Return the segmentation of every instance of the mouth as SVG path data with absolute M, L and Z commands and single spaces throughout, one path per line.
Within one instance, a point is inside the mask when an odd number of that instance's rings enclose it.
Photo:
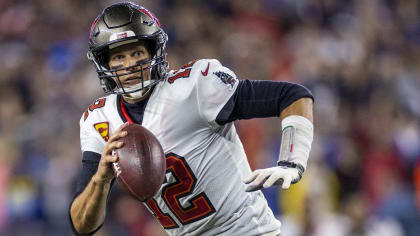
M 132 76 L 126 79 L 121 83 L 124 85 L 134 85 L 140 82 L 141 82 L 141 78 L 137 76 Z

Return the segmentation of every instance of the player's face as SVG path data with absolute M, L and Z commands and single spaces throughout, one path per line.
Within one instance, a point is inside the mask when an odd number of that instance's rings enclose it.
M 132 67 L 125 70 L 120 70 L 117 72 L 113 72 L 118 74 L 121 85 L 125 87 L 129 87 L 141 82 L 140 78 L 142 74 L 143 81 L 148 81 L 150 78 L 150 63 L 146 64 L 141 63 L 150 60 L 150 54 L 145 46 L 145 44 L 141 42 L 138 43 L 125 45 L 115 48 L 110 51 L 109 63 L 110 69 L 114 70 L 123 68 L 128 67 Z M 126 74 L 131 72 L 141 70 L 133 74 Z M 134 66 L 139 64 L 142 64 L 143 72 L 140 66 Z

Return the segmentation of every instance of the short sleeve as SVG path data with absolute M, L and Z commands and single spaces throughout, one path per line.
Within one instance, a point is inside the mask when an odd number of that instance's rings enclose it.
M 201 67 L 201 74 L 196 82 L 197 96 L 197 102 L 200 114 L 202 118 L 212 125 L 218 126 L 215 120 L 218 114 L 234 93 L 238 85 L 238 81 L 236 75 L 229 69 L 221 65 L 221 63 L 217 60 L 213 59 L 211 60 L 200 60 Z
M 105 142 L 98 132 L 94 129 L 94 125 L 90 121 L 89 119 L 85 121 L 83 117 L 82 117 L 80 121 L 80 137 L 81 151 L 84 152 L 88 151 L 97 153 L 101 154 L 102 153 L 106 143 Z

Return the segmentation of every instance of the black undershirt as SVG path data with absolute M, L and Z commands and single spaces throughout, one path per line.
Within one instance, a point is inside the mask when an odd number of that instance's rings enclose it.
M 285 82 L 266 81 L 256 80 L 240 80 L 237 88 L 235 92 L 216 117 L 216 121 L 220 126 L 236 120 L 245 119 L 271 117 L 280 116 L 281 112 L 292 103 L 301 98 L 308 97 L 314 100 L 314 99 L 311 93 L 308 89 L 301 85 Z
M 240 80 L 237 88 L 235 92 L 216 117 L 216 121 L 220 126 L 236 120 L 280 116 L 281 112 L 288 106 L 295 101 L 301 98 L 307 97 L 314 99 L 310 91 L 301 85 L 284 82 L 264 81 Z M 101 155 L 94 152 L 84 151 L 82 161 L 82 168 L 77 181 L 76 191 L 73 200 L 82 192 L 87 185 L 94 174 L 96 173 Z M 148 98 L 134 104 L 127 103 L 123 99 L 123 104 L 126 111 L 134 123 L 140 124 L 142 123 L 144 111 L 150 96 L 146 97 Z M 102 224 L 94 232 L 86 235 L 91 235 L 101 228 Z M 72 223 L 71 221 L 72 230 L 77 234 Z
M 145 108 L 150 97 L 149 95 L 147 98 L 143 100 L 133 104 L 128 103 L 123 99 L 122 98 L 122 102 L 124 106 L 127 113 L 134 123 L 138 124 L 142 124 L 143 116 Z

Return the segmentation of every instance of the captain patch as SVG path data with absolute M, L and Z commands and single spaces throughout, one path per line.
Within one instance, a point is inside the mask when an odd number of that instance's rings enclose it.
M 94 124 L 94 128 L 98 131 L 102 138 L 106 141 L 108 141 L 109 137 L 109 122 L 102 122 Z

